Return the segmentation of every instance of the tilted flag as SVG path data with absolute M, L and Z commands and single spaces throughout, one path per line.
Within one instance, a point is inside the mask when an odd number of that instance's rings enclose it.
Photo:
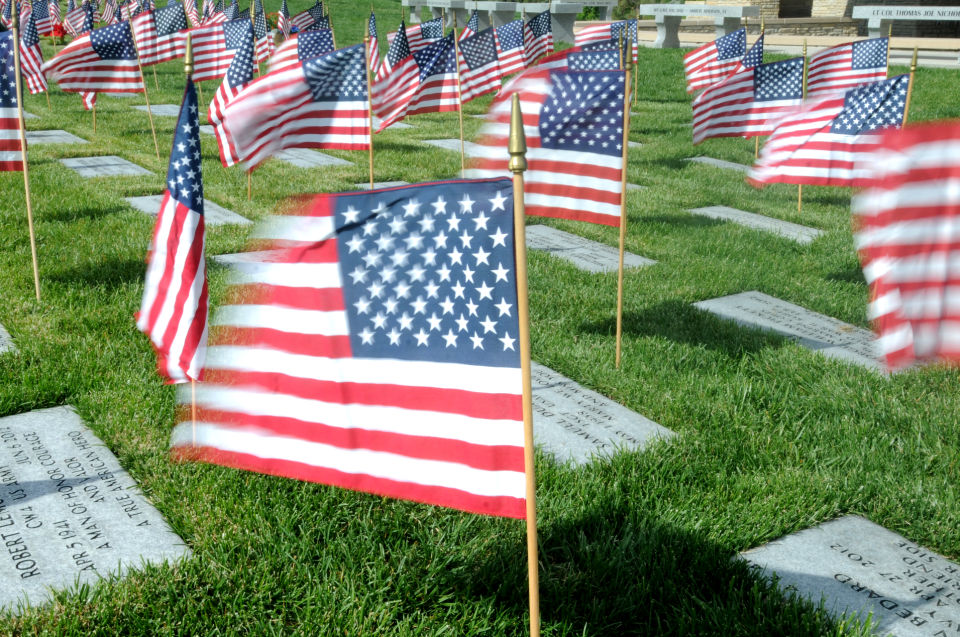
M 885 79 L 887 74 L 888 37 L 884 37 L 849 43 L 827 49 L 810 57 L 807 81 L 807 96 L 812 97 L 832 91 L 844 91 L 866 83 Z
M 241 43 L 235 53 L 228 69 L 220 86 L 215 94 L 208 111 L 208 121 L 214 128 L 215 133 L 223 153 L 230 158 L 230 163 L 225 163 L 230 166 L 238 161 L 236 151 L 224 133 L 222 125 L 224 111 L 229 103 L 254 79 L 254 53 L 253 30 L 251 23 L 246 22 L 247 28 L 251 30 L 249 36 L 238 38 Z
M 907 74 L 892 79 L 868 84 L 842 92 L 829 93 L 805 102 L 797 111 L 782 118 L 763 147 L 759 158 L 749 175 L 750 181 L 756 185 L 771 183 L 787 183 L 844 186 L 859 186 L 869 176 L 857 171 L 864 167 L 863 159 L 876 151 L 881 129 L 902 126 L 909 78 Z
M 740 29 L 709 42 L 691 51 L 684 56 L 684 69 L 688 93 L 705 88 L 725 77 L 736 69 L 746 53 L 746 28 Z
M 282 0 L 280 11 L 279 10 L 277 24 L 278 28 L 282 33 L 285 39 L 290 37 L 291 24 L 287 0 Z
M 236 20 L 240 18 L 240 12 L 238 4 L 236 0 L 231 0 L 228 6 L 227 6 L 222 10 L 228 21 Z
M 474 35 L 480 31 L 479 24 L 479 15 L 477 10 L 474 10 L 460 34 L 459 39 L 463 39 Z
M 500 78 L 501 74 L 498 61 L 495 39 L 495 32 L 493 28 L 488 28 L 458 42 L 461 57 L 460 66 L 460 80 L 461 102 L 466 103 L 476 98 L 499 89 L 501 84 Z
M 142 64 L 148 66 L 183 57 L 186 49 L 187 22 L 183 6 L 178 3 L 171 3 L 162 8 L 141 13 L 130 21 L 137 39 L 137 44 Z
M 38 0 L 32 4 L 32 12 L 35 20 L 37 33 L 38 35 L 48 35 L 52 33 L 53 23 L 51 18 L 48 4 L 43 0 Z M 24 20 L 21 25 L 26 23 Z
M 23 150 L 20 137 L 20 121 L 18 109 L 14 55 L 14 43 L 12 31 L 0 31 L 0 171 L 23 171 Z
M 405 28 L 405 33 L 409 50 L 414 53 L 434 43 L 443 37 L 443 26 L 441 18 L 436 18 L 417 25 L 413 25 Z M 388 43 L 392 45 L 392 43 L 399 32 L 394 32 L 388 33 Z M 403 28 L 403 22 L 400 27 Z
M 314 6 L 296 15 L 291 18 L 291 24 L 301 30 L 311 26 L 325 19 L 323 6 L 322 2 L 318 0 Z
M 96 104 L 97 98 L 97 92 L 90 92 L 80 91 L 79 94 L 81 98 L 83 106 L 85 110 L 90 111 L 94 109 Z
M 630 40 L 632 49 L 633 61 L 637 61 L 637 19 L 606 23 L 586 26 L 575 35 L 575 45 L 580 46 L 611 39 L 617 41 L 622 37 L 625 42 Z
M 380 81 L 390 75 L 396 65 L 403 61 L 411 54 L 406 37 L 406 30 L 402 21 L 398 33 L 403 32 L 404 36 L 400 38 L 395 38 L 389 41 L 388 50 L 387 54 L 380 63 L 375 74 L 375 80 Z
M 372 103 L 374 112 L 382 121 L 378 130 L 382 130 L 409 115 L 425 113 L 454 111 L 459 109 L 455 47 L 452 33 L 431 45 L 411 55 L 405 44 L 405 35 L 400 31 L 387 57 L 406 55 L 393 63 L 391 70 L 384 78 L 377 81 L 372 88 Z
M 205 234 L 204 207 L 197 97 L 192 81 L 188 78 L 183 101 L 175 132 L 167 176 L 167 189 L 162 200 L 155 225 L 148 261 L 141 307 L 137 315 L 137 327 L 149 337 L 157 353 L 159 374 L 175 383 L 199 379 L 204 362 L 207 337 L 207 307 L 208 299 L 204 251 Z
M 94 11 L 92 5 L 88 2 L 83 2 L 80 6 L 68 11 L 64 21 L 64 28 L 74 36 L 81 36 L 93 30 L 94 20 Z
M 129 20 L 143 12 L 142 11 L 139 2 L 132 0 L 128 0 L 128 1 L 120 3 L 119 8 L 120 17 L 124 20 Z
M 235 51 L 245 46 L 246 40 L 252 38 L 252 32 L 250 20 L 233 20 L 192 30 L 192 39 L 194 58 L 194 81 L 204 81 L 222 78 L 229 67 Z
M 105 0 L 99 18 L 100 22 L 107 25 L 116 23 L 117 21 L 118 8 L 115 0 Z
M 255 44 L 255 49 L 256 63 L 266 62 L 274 52 L 275 48 L 274 40 L 267 27 L 263 6 L 261 0 L 254 0 L 254 12 L 253 25 Z
M 12 14 L 13 8 L 16 3 L 16 0 L 6 0 L 2 8 L 2 12 L 0 12 L 0 21 L 5 29 L 10 30 L 12 23 Z
M 695 144 L 709 138 L 738 136 L 751 137 L 770 134 L 776 121 L 801 104 L 804 58 L 800 57 L 740 70 L 707 88 L 693 100 L 693 140 Z
M 325 148 L 359 150 L 369 150 L 370 138 L 365 58 L 363 45 L 356 45 L 303 61 L 295 67 L 269 73 L 250 84 L 223 109 L 222 133 L 217 135 L 222 161 L 226 166 L 243 161 L 250 170 L 279 151 L 290 148 Z M 235 151 L 233 158 L 228 151 Z
M 871 292 L 867 313 L 878 333 L 877 345 L 890 368 L 899 368 L 918 361 L 960 361 L 960 206 L 960 120 L 907 125 L 901 130 L 888 130 L 881 135 L 877 150 L 862 171 L 872 176 L 866 189 L 852 199 L 855 222 L 855 242 Z
M 501 77 L 520 71 L 525 68 L 524 59 L 523 26 L 523 20 L 516 20 L 495 28 L 495 38 L 498 61 Z
M 368 67 L 373 77 L 376 77 L 380 61 L 380 56 L 378 46 L 378 41 L 375 15 L 372 11 L 368 20 L 368 35 L 369 39 L 368 46 Z
M 50 33 L 52 33 L 54 25 L 62 24 L 62 15 L 59 3 L 59 0 L 49 0 L 48 5 L 48 10 L 50 18 Z M 41 32 L 42 36 L 48 33 Z
M 206 12 L 202 20 L 201 25 L 205 27 L 224 23 L 228 21 L 226 15 L 221 11 L 217 11 L 207 14 Z
M 541 55 L 550 54 L 554 49 L 551 12 L 547 10 L 532 17 L 524 26 L 524 62 L 527 67 L 531 66 Z
M 184 12 L 191 26 L 196 27 L 201 25 L 201 21 L 197 5 L 196 0 L 184 0 L 183 3 Z
M 283 70 L 293 67 L 308 59 L 334 51 L 332 32 L 328 30 L 320 30 L 316 31 L 307 31 L 298 33 L 280 46 L 269 61 L 268 72 Z
M 47 78 L 57 81 L 61 90 L 68 92 L 111 92 L 115 93 L 144 92 L 144 85 L 138 63 L 129 22 L 124 21 L 113 25 L 100 28 L 71 42 L 52 59 L 44 64 L 43 71 Z
M 625 75 L 624 71 L 584 72 L 567 72 L 533 68 L 520 75 L 495 99 L 478 143 L 479 147 L 466 172 L 467 177 L 494 177 L 508 174 L 508 144 L 512 94 L 518 94 L 524 116 L 528 167 L 524 175 L 526 214 L 561 218 L 616 226 L 620 224 L 621 206 L 621 183 L 624 151 L 623 144 Z
M 189 392 L 184 392 L 184 409 L 171 437 L 174 455 L 191 459 L 491 515 L 520 518 L 525 514 L 524 440 L 511 182 L 502 179 L 486 181 L 448 181 L 366 192 L 314 195 L 297 214 L 276 217 L 261 233 L 271 249 L 237 268 L 238 282 L 229 292 L 236 300 L 216 315 L 203 383 L 196 387 L 196 426 L 191 417 Z
M 23 27 L 20 45 L 20 60 L 22 77 L 26 80 L 27 87 L 31 94 L 35 94 L 47 91 L 48 87 L 42 69 L 44 61 L 42 55 L 36 25 L 36 13 L 31 13 Z

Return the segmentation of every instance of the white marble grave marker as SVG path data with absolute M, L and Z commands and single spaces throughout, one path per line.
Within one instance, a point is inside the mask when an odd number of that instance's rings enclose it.
M 409 124 L 405 123 L 401 121 L 397 121 L 390 125 L 386 130 L 391 130 L 410 129 L 414 127 Z M 374 130 L 377 131 L 382 123 L 382 120 L 378 117 L 374 115 L 373 122 Z
M 25 111 L 24 110 L 23 115 L 24 119 L 36 119 L 39 117 L 38 116 L 32 113 Z
M 67 589 L 76 583 L 96 584 L 102 576 L 121 575 L 145 563 L 159 563 L 189 556 L 190 551 L 138 489 L 134 480 L 125 472 L 109 449 L 97 438 L 70 407 L 59 407 L 0 418 L 0 538 L 4 543 L 4 559 L 0 559 L 0 608 L 16 611 L 17 603 L 27 601 L 33 605 L 51 600 L 51 589 Z
M 716 219 L 730 221 L 746 227 L 776 234 L 803 244 L 808 244 L 824 232 L 820 230 L 769 217 L 724 206 L 709 206 L 689 210 L 691 213 Z
M 954 635 L 960 626 L 960 566 L 864 518 L 850 515 L 787 536 L 763 546 L 743 553 L 739 556 L 768 576 L 774 573 L 779 577 L 779 587 L 817 603 L 823 598 L 825 610 L 834 616 L 857 616 L 862 622 L 871 612 L 876 634 L 900 637 L 930 637 Z
M 0 354 L 10 351 L 16 351 L 16 348 L 11 337 L 2 324 L 0 324 Z
M 118 156 L 99 156 L 95 157 L 88 157 L 60 159 L 61 163 L 77 172 L 81 176 L 87 178 L 110 176 L 137 175 L 151 175 L 151 172 Z
M 181 106 L 178 104 L 152 104 L 149 109 L 152 114 L 157 116 L 174 117 L 178 117 L 179 115 Z M 137 105 L 133 108 L 146 112 L 149 108 L 145 105 Z
M 205 224 L 210 226 L 227 225 L 249 225 L 251 221 L 230 210 L 224 208 L 204 197 L 204 212 Z M 149 215 L 157 215 L 163 199 L 163 195 L 151 195 L 125 198 L 133 207 Z
M 352 162 L 328 155 L 318 151 L 302 148 L 295 148 L 282 151 L 274 155 L 275 158 L 299 167 L 312 168 L 312 167 L 345 166 L 352 165 Z
M 532 384 L 532 401 L 534 420 L 534 437 L 536 445 L 562 462 L 570 461 L 576 465 L 585 464 L 598 457 L 608 457 L 619 449 L 640 450 L 655 440 L 671 438 L 675 433 L 600 394 L 585 388 L 547 367 L 533 361 L 531 370 Z
M 211 135 L 215 135 L 215 131 L 213 125 L 199 125 L 199 131 L 203 134 Z
M 386 188 L 398 186 L 408 185 L 409 182 L 401 181 L 387 181 L 383 182 L 374 182 L 374 188 L 377 189 L 382 188 Z M 359 190 L 370 190 L 369 182 L 361 183 L 354 185 Z
M 596 242 L 546 225 L 538 224 L 526 227 L 526 244 L 529 249 L 542 250 L 566 260 L 583 270 L 594 272 L 617 272 L 619 265 L 619 252 L 617 248 Z M 624 268 L 642 267 L 654 264 L 657 262 L 631 253 L 624 253 Z
M 857 327 L 757 291 L 750 291 L 695 303 L 694 306 L 746 326 L 772 331 L 792 339 L 808 349 L 818 351 L 829 357 L 843 360 L 873 369 L 882 370 L 882 365 L 877 352 L 873 332 Z
M 89 142 L 63 130 L 40 130 L 38 131 L 26 131 L 26 137 L 28 145 L 47 144 L 85 144 Z
M 748 172 L 751 167 L 741 164 L 704 156 L 697 156 L 699 157 L 687 158 L 686 161 L 695 162 L 731 170 L 738 170 L 742 172 Z
M 424 143 L 438 147 L 447 150 L 460 153 L 461 148 L 460 139 L 446 139 L 424 140 Z M 472 157 L 478 154 L 479 145 L 469 141 L 464 141 L 464 150 L 465 156 Z

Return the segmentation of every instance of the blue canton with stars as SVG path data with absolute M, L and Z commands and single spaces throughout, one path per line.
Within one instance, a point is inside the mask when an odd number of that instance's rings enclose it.
M 388 52 L 388 60 L 391 68 L 396 66 L 400 62 L 411 54 L 405 30 L 405 26 L 402 21 L 393 41 L 390 46 Z
M 855 70 L 873 68 L 885 67 L 887 63 L 888 41 L 887 37 L 860 41 L 852 43 L 852 68 Z
M 430 76 L 456 73 L 456 61 L 453 35 L 451 34 L 414 53 L 414 58 L 420 70 L 420 83 L 423 84 Z
M 585 44 L 579 47 L 582 52 L 618 50 L 620 46 L 618 40 L 610 38 L 608 39 L 598 41 Z
M 172 197 L 185 206 L 198 213 L 203 215 L 203 189 L 201 167 L 201 154 L 197 97 L 193 82 L 188 79 L 183 101 L 175 132 L 167 176 L 167 187 Z
M 368 20 L 368 34 L 371 39 L 377 39 L 377 32 L 375 15 L 372 11 Z
M 742 63 L 745 68 L 751 68 L 759 66 L 763 63 L 764 37 L 765 36 L 761 35 L 744 57 Z
M 304 75 L 311 92 L 313 101 L 338 100 L 367 100 L 367 91 L 365 69 L 364 45 L 360 44 L 338 50 L 328 54 L 308 60 L 302 63 Z
M 533 37 L 536 38 L 552 33 L 552 23 L 550 11 L 548 10 L 534 16 L 528 21 L 527 25 Z
M 223 31 L 226 50 L 232 50 L 243 49 L 247 43 L 252 42 L 253 31 L 251 22 L 248 20 L 234 20 L 223 23 Z
M 323 30 L 304 32 L 298 35 L 297 54 L 300 62 L 334 51 L 332 32 L 327 29 Z
M 501 51 L 507 51 L 519 48 L 523 45 L 523 25 L 522 20 L 516 20 L 501 26 L 497 27 L 496 32 Z
M 237 46 L 227 48 L 235 48 L 235 53 L 226 74 L 226 80 L 229 86 L 237 88 L 253 80 L 254 68 L 254 51 L 253 32 L 250 22 L 236 22 L 227 24 L 232 24 L 230 37 L 226 38 L 228 42 Z M 245 30 L 245 36 L 241 35 Z
M 0 69 L 0 108 L 17 108 L 16 80 L 13 53 L 14 49 L 12 35 L 12 31 L 2 31 L 0 34 L 0 64 L 2 64 L 2 69 Z M 19 129 L 19 123 L 16 128 Z
M 844 109 L 835 117 L 831 126 L 831 132 L 840 134 L 855 135 L 874 132 L 888 127 L 898 127 L 902 125 L 909 79 L 909 75 L 902 75 L 887 80 L 871 83 L 851 90 L 846 93 L 844 101 Z
M 133 43 L 129 22 L 124 21 L 113 25 L 104 27 L 94 30 L 90 33 L 91 46 L 101 59 L 125 60 L 136 60 L 137 56 Z
M 183 7 L 180 3 L 171 3 L 165 7 L 156 9 L 153 14 L 157 36 L 166 36 L 187 28 L 187 23 Z
M 754 101 L 796 100 L 802 99 L 802 86 L 803 80 L 804 58 L 800 57 L 773 63 L 762 64 L 754 68 Z
M 514 256 L 512 182 L 506 178 L 473 182 L 453 181 L 345 195 L 334 198 L 338 251 L 353 354 L 357 357 L 447 362 L 506 367 L 519 367 L 517 301 Z
M 441 18 L 436 18 L 421 24 L 421 38 L 428 40 L 435 40 L 443 37 L 443 24 Z
M 479 31 L 479 16 L 477 10 L 474 10 L 471 15 L 467 23 L 466 28 L 475 33 Z
M 617 71 L 607 72 L 551 72 L 552 89 L 541 110 L 539 128 L 542 147 L 546 148 L 596 153 L 613 156 L 622 156 L 624 86 L 625 73 Z
M 571 53 L 567 57 L 569 71 L 594 71 L 619 70 L 620 66 L 620 55 L 619 51 L 606 49 L 597 51 L 577 52 Z
M 254 8 L 254 36 L 256 40 L 259 40 L 265 38 L 267 34 L 267 28 L 263 6 L 261 0 L 255 0 Z
M 21 44 L 23 48 L 25 48 L 39 44 L 38 32 L 36 26 L 37 17 L 35 11 L 29 16 L 21 34 Z
M 322 16 L 313 23 L 301 30 L 304 31 L 331 30 L 331 26 L 328 17 Z
M 610 25 L 610 30 L 611 38 L 618 41 L 622 34 L 625 41 L 628 40 L 636 44 L 637 40 L 637 21 L 634 19 L 626 21 L 615 22 Z
M 746 28 L 741 28 L 733 32 L 715 40 L 718 60 L 729 60 L 743 57 L 746 50 Z
M 494 33 L 492 28 L 487 28 L 474 35 L 464 39 L 459 45 L 465 61 L 469 69 L 473 70 L 487 65 L 497 60 L 497 54 L 494 39 Z

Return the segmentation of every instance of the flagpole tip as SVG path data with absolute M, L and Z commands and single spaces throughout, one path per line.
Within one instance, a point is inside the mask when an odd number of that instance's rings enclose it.
M 527 151 L 522 114 L 519 97 L 515 92 L 512 98 L 510 127 L 508 149 L 510 156 L 508 167 L 511 172 L 516 173 L 521 173 L 527 169 L 527 163 L 525 157 Z
M 192 38 L 192 34 L 188 33 L 186 39 L 184 61 L 185 59 L 185 73 L 187 76 L 191 76 L 193 72 L 193 61 Z

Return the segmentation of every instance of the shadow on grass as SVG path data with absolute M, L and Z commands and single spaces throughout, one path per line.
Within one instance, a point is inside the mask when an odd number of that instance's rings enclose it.
M 863 270 L 859 267 L 852 267 L 844 270 L 828 274 L 825 278 L 830 281 L 845 282 L 843 283 L 867 284 L 863 274 Z
M 699 228 L 720 226 L 728 222 L 724 220 L 711 218 L 700 215 L 687 214 L 661 214 L 657 215 L 645 215 L 641 217 L 643 223 L 652 224 L 666 224 L 681 228 Z
M 118 286 L 133 282 L 142 280 L 146 270 L 146 264 L 142 257 L 138 259 L 112 260 L 100 263 L 86 263 L 76 267 L 60 270 L 46 277 L 50 280 L 72 286 L 77 284 L 84 285 L 95 285 Z
M 90 220 L 103 218 L 115 214 L 129 211 L 129 206 L 116 204 L 107 206 L 91 207 L 74 207 L 70 206 L 54 211 L 43 210 L 42 217 L 42 221 L 67 222 L 71 222 L 85 219 Z

